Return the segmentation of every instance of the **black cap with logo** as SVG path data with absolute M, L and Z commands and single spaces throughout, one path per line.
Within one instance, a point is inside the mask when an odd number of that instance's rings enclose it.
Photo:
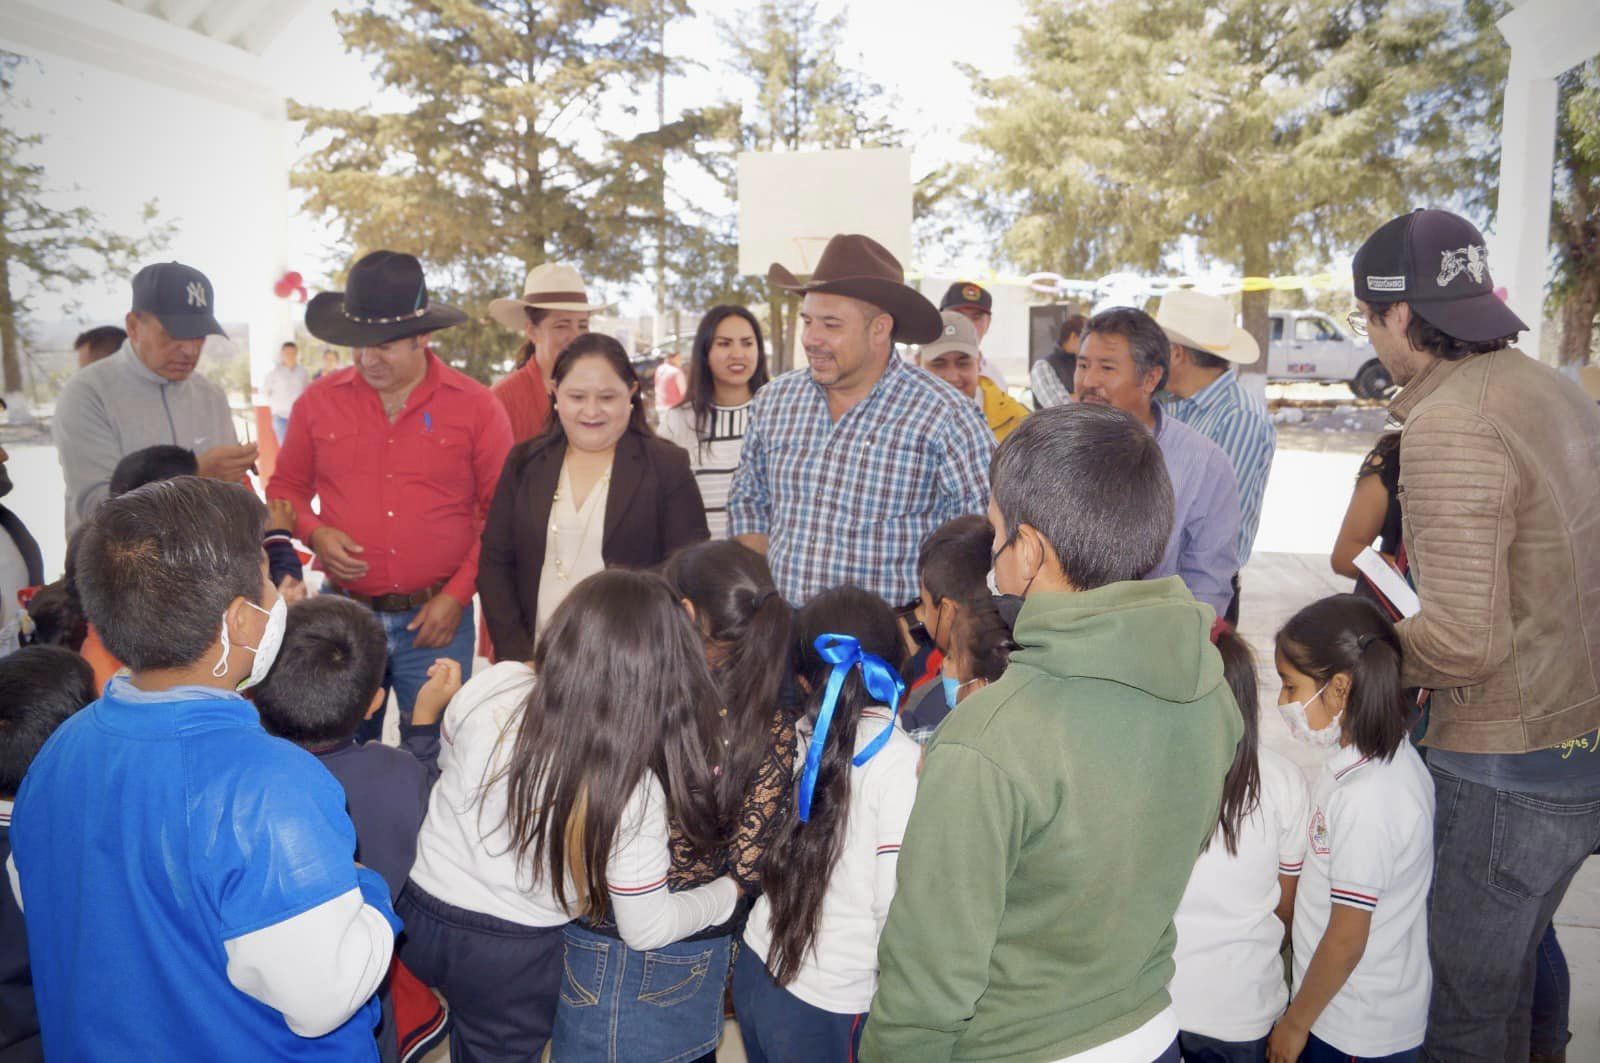
M 135 275 L 132 282 L 132 312 L 153 314 L 173 339 L 186 340 L 202 338 L 208 335 L 226 335 L 214 316 L 214 290 L 208 278 L 197 269 L 174 261 L 146 266 Z
M 1496 294 L 1487 266 L 1487 249 L 1481 233 L 1470 221 L 1447 211 L 1419 209 L 1388 221 L 1367 239 L 1353 259 L 1355 298 L 1376 305 L 1405 301 L 1417 315 L 1451 337 L 1468 342 L 1481 342 L 1510 337 L 1528 327 Z
M 958 281 L 950 286 L 943 297 L 939 306 L 940 311 L 969 307 L 978 309 L 986 313 L 992 313 L 992 295 L 984 288 L 974 283 Z

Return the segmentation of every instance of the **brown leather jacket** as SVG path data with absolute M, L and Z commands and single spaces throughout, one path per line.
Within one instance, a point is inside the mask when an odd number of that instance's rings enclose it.
M 1550 747 L 1600 727 L 1600 409 L 1576 385 L 1518 350 L 1509 349 L 1452 362 L 1436 361 L 1415 378 L 1390 405 L 1402 425 L 1400 489 L 1405 541 L 1422 603 L 1420 614 L 1398 625 L 1405 654 L 1404 683 L 1434 689 L 1425 744 L 1465 753 L 1517 753 Z

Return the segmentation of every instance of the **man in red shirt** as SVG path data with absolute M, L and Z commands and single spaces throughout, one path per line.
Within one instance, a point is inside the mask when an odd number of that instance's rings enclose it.
M 493 392 L 507 410 L 515 443 L 540 435 L 547 426 L 551 407 L 550 395 L 552 374 L 557 357 L 574 338 L 590 330 L 590 314 L 604 308 L 589 302 L 583 280 L 575 267 L 558 263 L 544 263 L 529 271 L 521 298 L 497 298 L 490 303 L 489 314 L 497 322 L 524 337 L 519 366 L 493 386 Z
M 464 321 L 467 315 L 452 307 L 429 303 L 420 263 L 410 255 L 378 250 L 352 266 L 346 292 L 321 293 L 306 306 L 306 329 L 327 343 L 354 348 L 354 366 L 320 378 L 299 399 L 267 495 L 292 502 L 297 513 L 296 536 L 311 547 L 328 579 L 327 591 L 342 594 L 372 608 L 384 624 L 390 645 L 386 683 L 397 695 L 403 732 L 409 730 L 412 705 L 432 663 L 443 655 L 455 659 L 470 675 L 473 644 L 472 608 L 482 524 L 512 441 L 506 413 L 488 389 L 441 362 L 426 346 L 428 334 Z M 377 737 L 382 721 L 374 720 L 360 737 Z

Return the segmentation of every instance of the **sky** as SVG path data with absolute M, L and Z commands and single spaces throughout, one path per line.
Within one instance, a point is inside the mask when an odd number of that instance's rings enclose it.
M 46 138 L 32 157 L 44 166 L 55 206 L 87 205 L 119 232 L 137 231 L 142 205 L 155 198 L 163 218 L 176 222 L 177 234 L 163 256 L 191 262 L 209 274 L 216 285 L 219 317 L 242 319 L 247 312 L 239 293 L 250 271 L 243 263 L 259 197 L 262 124 L 230 106 L 45 54 L 20 70 L 6 120 Z M 974 119 L 976 100 L 957 63 L 968 63 L 989 76 L 1006 73 L 1012 61 L 1024 0 L 988 0 L 977 20 L 968 0 L 823 0 L 823 11 L 846 10 L 847 23 L 841 60 L 876 77 L 898 103 L 893 117 L 911 133 L 913 175 L 920 176 L 944 162 L 971 157 L 961 135 Z M 263 56 L 268 82 L 287 97 L 318 106 L 355 107 L 372 102 L 379 92 L 361 58 L 345 53 L 331 14 L 352 0 L 310 0 Z M 667 50 L 692 61 L 686 73 L 668 84 L 667 113 L 718 100 L 726 80 L 717 20 L 737 23 L 745 6 L 731 0 L 698 0 L 694 16 L 668 27 Z M 322 222 L 293 210 L 287 222 L 288 263 L 317 290 L 348 252 Z M 126 279 L 109 277 L 104 285 L 70 293 L 81 309 L 77 320 L 117 320 L 126 308 Z M 57 321 L 69 312 L 68 298 L 35 292 L 34 321 Z M 623 295 L 623 310 L 647 311 L 648 289 L 643 283 Z M 685 188 L 686 194 L 701 200 L 701 190 Z

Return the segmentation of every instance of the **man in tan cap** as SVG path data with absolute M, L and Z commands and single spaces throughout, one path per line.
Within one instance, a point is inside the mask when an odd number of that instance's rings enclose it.
M 918 350 L 918 363 L 931 374 L 946 381 L 979 406 L 997 442 L 1003 442 L 1028 414 L 1028 410 L 987 377 L 982 375 L 978 331 L 967 315 L 955 310 L 944 310 L 941 315 L 944 327 L 942 337 Z
M 1252 335 L 1236 325 L 1231 305 L 1222 298 L 1189 290 L 1172 290 L 1163 295 L 1156 319 L 1171 343 L 1171 360 L 1166 389 L 1174 398 L 1164 404 L 1165 411 L 1204 434 L 1222 449 L 1233 465 L 1238 484 L 1240 509 L 1238 567 L 1242 569 L 1250 557 L 1259 524 L 1264 494 L 1276 446 L 1276 432 L 1263 406 L 1241 388 L 1234 366 L 1254 363 L 1260 356 L 1259 346 Z M 1232 599 L 1225 612 L 1225 620 L 1236 625 L 1239 611 L 1239 576 L 1234 574 Z
M 589 331 L 590 314 L 603 308 L 589 302 L 583 280 L 575 267 L 558 263 L 544 263 L 529 271 L 521 298 L 500 298 L 490 302 L 489 315 L 498 323 L 524 337 L 518 367 L 492 387 L 493 392 L 507 410 L 516 443 L 544 432 L 550 412 L 550 379 L 557 356 L 576 336 Z
M 732 537 L 769 556 L 778 589 L 795 606 L 825 589 L 852 582 L 898 605 L 919 598 L 916 558 L 923 539 L 947 519 L 986 511 L 993 439 L 974 403 L 896 356 L 895 342 L 929 343 L 941 337 L 943 322 L 933 305 L 905 282 L 901 265 L 888 250 L 864 235 L 833 236 L 807 282 L 774 263 L 768 279 L 786 290 L 802 294 L 802 341 L 808 364 L 763 387 L 754 398 L 728 505 Z

